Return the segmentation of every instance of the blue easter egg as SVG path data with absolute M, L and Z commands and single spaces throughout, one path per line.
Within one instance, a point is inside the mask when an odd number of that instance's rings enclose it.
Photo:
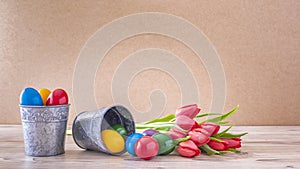
M 38 91 L 33 88 L 28 87 L 30 88 L 26 88 L 21 92 L 20 99 L 20 105 L 38 106 L 42 106 L 43 104 L 42 98 L 41 97 Z
M 145 135 L 141 134 L 142 133 L 134 133 L 129 136 L 128 137 L 126 140 L 126 148 L 127 152 L 133 155 L 136 155 L 135 150 L 134 151 L 135 147 L 135 144 L 137 141 L 138 140 Z

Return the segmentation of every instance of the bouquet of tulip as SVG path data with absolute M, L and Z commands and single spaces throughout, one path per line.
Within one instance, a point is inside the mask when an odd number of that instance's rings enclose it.
M 145 135 L 152 135 L 155 133 L 163 133 L 168 135 L 172 139 L 175 144 L 177 152 L 182 156 L 187 157 L 192 157 L 200 155 L 201 153 L 205 153 L 208 155 L 212 155 L 216 154 L 218 155 L 230 152 L 240 152 L 239 148 L 241 147 L 241 137 L 248 133 L 243 133 L 233 134 L 228 131 L 233 127 L 231 126 L 220 132 L 220 125 L 228 123 L 228 122 L 224 120 L 238 110 L 239 106 L 236 107 L 228 113 L 224 114 L 211 113 L 199 114 L 200 110 L 196 104 L 192 104 L 181 107 L 176 110 L 175 114 L 170 114 L 164 117 L 155 119 L 142 123 L 136 125 L 137 131 L 144 131 Z M 208 116 L 217 116 L 213 118 L 208 118 L 200 122 L 197 120 L 202 117 L 206 117 Z

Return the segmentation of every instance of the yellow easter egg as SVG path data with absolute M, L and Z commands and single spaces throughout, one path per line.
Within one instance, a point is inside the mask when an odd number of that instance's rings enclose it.
M 43 104 L 43 105 L 47 105 L 46 104 L 47 99 L 51 92 L 51 91 L 46 88 L 43 88 L 39 90 L 39 92 L 42 98 Z
M 125 143 L 124 139 L 119 133 L 114 130 L 103 130 L 101 133 L 102 140 L 107 149 L 112 153 L 118 153 L 122 152 L 125 148 Z

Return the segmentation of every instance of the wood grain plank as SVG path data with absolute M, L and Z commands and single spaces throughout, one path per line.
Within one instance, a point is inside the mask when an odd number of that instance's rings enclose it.
M 77 169 L 78 168 L 153 168 L 210 168 L 214 169 L 227 168 L 264 168 L 268 169 L 273 168 L 300 168 L 300 126 L 237 126 L 232 129 L 233 132 L 242 132 L 247 131 L 250 133 L 243 138 L 243 145 L 241 153 L 232 153 L 219 156 L 217 155 L 213 156 L 201 155 L 195 158 L 184 158 L 179 156 L 175 153 L 167 156 L 159 156 L 149 161 L 145 161 L 127 154 L 120 156 L 110 156 L 102 153 L 82 150 L 76 146 L 71 136 L 66 136 L 66 153 L 62 155 L 50 157 L 30 157 L 24 155 L 24 147 L 22 131 L 22 127 L 18 125 L 0 125 L 0 168 L 6 169 L 15 168 L 31 168 L 35 169 L 56 168 L 62 169 L 67 168 Z

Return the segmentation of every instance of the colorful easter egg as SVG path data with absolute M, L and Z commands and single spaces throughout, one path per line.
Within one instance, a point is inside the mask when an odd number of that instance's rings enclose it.
M 126 136 L 127 134 L 127 132 L 124 126 L 116 124 L 111 126 L 113 127 L 112 128 L 117 131 L 117 132 L 123 136 Z
M 126 140 L 126 149 L 129 154 L 136 155 L 135 150 L 134 151 L 135 144 L 137 141 L 139 139 L 144 136 L 143 134 L 139 133 L 134 133 L 130 135 Z
M 28 87 L 30 88 L 26 88 L 21 92 L 20 99 L 20 105 L 38 106 L 42 106 L 43 104 L 42 98 L 41 97 L 38 91 L 33 88 Z
M 166 155 L 172 153 L 175 148 L 175 144 L 173 140 L 172 141 L 171 137 L 166 134 L 160 133 L 156 134 L 151 137 L 153 138 L 158 142 L 159 146 L 159 150 L 158 155 Z
M 68 104 L 68 96 L 66 92 L 62 89 L 57 89 L 53 91 L 48 97 L 46 103 L 47 106 L 58 105 Z
M 151 136 L 158 133 L 158 131 L 153 129 L 148 129 L 144 131 L 143 134 L 147 136 Z
M 46 88 L 43 88 L 39 90 L 39 92 L 43 102 L 43 105 L 47 105 L 46 104 L 47 99 L 51 92 L 51 91 Z
M 108 130 L 103 130 L 101 133 L 101 137 L 103 142 L 105 146 L 109 152 L 113 153 L 113 154 L 122 152 L 125 148 L 125 143 L 124 139 L 117 131 L 113 130 L 112 130 L 106 129 Z
M 159 145 L 156 140 L 152 138 L 149 136 L 144 136 L 137 140 L 137 141 L 135 145 L 135 149 L 134 149 L 137 156 L 142 159 L 146 160 L 150 160 L 151 159 L 157 155 L 159 150 Z

